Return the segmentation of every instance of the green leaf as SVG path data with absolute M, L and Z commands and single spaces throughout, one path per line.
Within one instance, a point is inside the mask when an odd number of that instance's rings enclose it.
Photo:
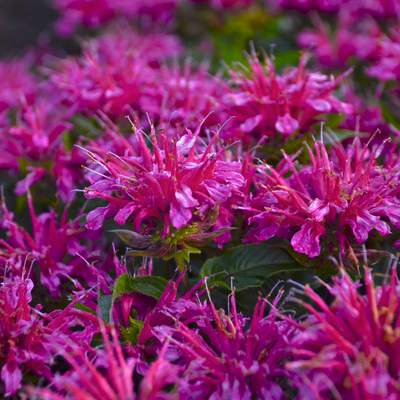
M 99 290 L 98 303 L 99 309 L 100 307 L 101 316 L 104 322 L 108 325 L 109 323 L 110 310 L 112 305 L 112 297 L 113 296 L 104 294 L 101 290 Z
M 138 338 L 142 329 L 144 325 L 143 321 L 136 320 L 130 317 L 129 320 L 129 328 L 121 327 L 122 335 L 123 339 L 132 343 L 132 345 L 136 345 L 138 342 Z
M 400 122 L 384 104 L 381 104 L 382 114 L 383 118 L 388 122 L 394 126 L 395 128 L 400 129 Z
M 118 279 L 114 287 L 112 298 L 112 302 L 120 295 L 126 293 L 138 292 L 152 297 L 156 299 L 160 299 L 164 291 L 168 284 L 168 281 L 163 278 L 154 276 L 145 276 L 132 278 L 129 274 L 122 274 Z
M 83 304 L 78 302 L 78 303 L 75 304 L 75 308 L 79 310 L 87 312 L 94 315 L 97 315 L 96 312 Z
M 271 275 L 285 271 L 296 271 L 306 269 L 294 260 L 285 249 L 276 244 L 272 244 L 265 242 L 258 244 L 251 244 L 238 246 L 229 250 L 221 256 L 209 260 L 205 263 L 200 272 L 200 279 L 208 275 L 213 275 L 208 279 L 209 284 L 215 284 L 223 285 L 229 288 L 231 276 L 234 277 L 234 285 L 238 291 L 250 287 L 256 287 L 261 286 L 266 279 Z

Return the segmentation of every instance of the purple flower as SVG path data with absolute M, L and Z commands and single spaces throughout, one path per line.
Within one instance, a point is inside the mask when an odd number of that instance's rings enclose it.
M 95 181 L 91 179 L 92 185 L 85 189 L 85 197 L 90 198 L 102 198 L 108 201 L 108 206 L 97 208 L 87 215 L 87 228 L 96 230 L 102 226 L 104 219 L 113 218 L 120 225 L 133 224 L 133 231 L 121 230 L 116 232 L 131 246 L 138 249 L 137 254 L 161 257 L 171 256 L 179 251 L 184 254 L 196 251 L 193 246 L 202 246 L 230 228 L 225 226 L 226 218 L 220 222 L 221 229 L 215 229 L 219 216 L 219 209 L 227 210 L 224 205 L 230 198 L 242 199 L 243 195 L 240 190 L 246 182 L 241 172 L 241 163 L 223 160 L 224 147 L 216 153 L 213 146 L 219 136 L 215 135 L 203 152 L 197 154 L 196 141 L 200 131 L 200 125 L 194 134 L 189 130 L 171 145 L 163 134 L 159 134 L 158 139 L 153 125 L 150 132 L 154 152 L 147 147 L 142 130 L 133 127 L 140 145 L 139 153 L 122 156 L 106 153 L 104 158 L 88 151 L 94 163 L 102 166 L 105 172 Z
M 260 298 L 247 328 L 246 327 L 247 319 L 237 312 L 234 293 L 231 294 L 231 311 L 226 315 L 223 310 L 216 310 L 212 301 L 203 303 L 198 314 L 190 318 L 178 317 L 175 327 L 159 326 L 154 328 L 155 335 L 161 341 L 165 340 L 171 342 L 164 357 L 180 368 L 174 382 L 180 398 L 191 399 L 244 399 L 249 400 L 253 398 L 284 399 L 284 394 L 278 383 L 285 375 L 280 365 L 287 356 L 286 345 L 288 338 L 294 333 L 288 321 L 277 321 L 277 312 L 273 311 L 266 317 L 264 315 L 267 302 Z M 280 298 L 280 294 L 272 305 L 275 307 Z
M 305 254 L 312 258 L 337 251 L 343 255 L 353 256 L 351 245 L 364 243 L 374 229 L 384 236 L 392 233 L 388 222 L 400 228 L 400 202 L 398 196 L 399 164 L 380 166 L 375 162 L 384 146 L 376 147 L 370 153 L 367 145 L 363 148 L 357 138 L 354 142 L 346 151 L 342 145 L 336 144 L 332 147 L 329 160 L 325 146 L 319 142 L 315 142 L 315 154 L 310 150 L 311 165 L 296 169 L 293 159 L 284 153 L 284 160 L 275 168 L 263 164 L 259 168 L 262 177 L 258 182 L 258 189 L 251 198 L 249 210 L 250 214 L 249 223 L 251 227 L 246 241 L 259 242 L 275 236 L 288 238 L 296 252 Z M 323 237 L 324 250 L 320 249 Z
M 72 57 L 58 60 L 45 70 L 50 80 L 57 87 L 63 101 L 82 114 L 91 116 L 100 110 L 113 118 L 124 116 L 132 110 L 140 110 L 140 99 L 145 94 L 150 96 L 155 89 L 157 77 L 155 71 L 159 69 L 161 60 L 180 55 L 182 48 L 178 40 L 175 36 L 163 34 L 140 35 L 129 28 L 123 29 L 114 29 L 95 39 L 88 40 L 83 43 L 83 54 L 79 57 Z
M 150 1 L 138 0 L 133 1 L 127 0 L 56 0 L 53 6 L 61 12 L 61 17 L 56 26 L 58 33 L 64 36 L 71 36 L 79 25 L 84 25 L 85 27 L 93 29 L 98 28 L 110 21 L 118 19 L 137 19 L 144 15 L 153 19 L 159 22 L 165 22 L 171 19 L 178 0 L 154 0 Z
M 0 262 L 1 270 L 10 269 L 13 276 L 22 276 L 25 272 L 25 264 L 33 262 L 40 267 L 40 282 L 49 289 L 50 295 L 54 298 L 61 298 L 60 287 L 62 278 L 71 275 L 77 277 L 82 277 L 90 283 L 95 282 L 85 263 L 76 253 L 80 253 L 84 257 L 91 260 L 96 254 L 97 246 L 93 245 L 86 247 L 80 243 L 81 238 L 95 240 L 102 234 L 89 231 L 79 224 L 81 214 L 74 221 L 67 221 L 67 208 L 58 224 L 54 210 L 37 216 L 34 211 L 32 199 L 28 194 L 28 200 L 33 230 L 32 236 L 14 221 L 12 215 L 8 210 L 3 199 L 1 205 L 3 213 L 2 228 L 7 230 L 8 237 L 6 240 L 0 239 Z
M 4 386 L 0 385 L 0 393 L 8 397 L 13 395 L 20 389 L 23 382 L 22 372 L 27 372 L 50 380 L 54 377 L 50 367 L 61 346 L 70 349 L 68 343 L 73 342 L 76 349 L 82 346 L 87 347 L 90 343 L 94 334 L 99 331 L 96 316 L 72 308 L 76 302 L 71 303 L 63 310 L 57 310 L 49 314 L 43 314 L 39 311 L 43 308 L 39 304 L 33 309 L 29 304 L 32 300 L 33 281 L 22 277 L 6 278 L 0 285 L 0 304 L 1 308 L 0 319 L 0 350 L 1 380 Z M 70 329 L 78 326 L 83 327 L 78 331 Z
M 363 19 L 354 21 L 354 19 L 348 12 L 344 11 L 338 15 L 338 25 L 333 35 L 329 33 L 327 28 L 321 19 L 314 15 L 312 19 L 315 29 L 306 29 L 298 34 L 297 41 L 300 47 L 307 49 L 313 46 L 313 52 L 322 66 L 331 68 L 348 66 L 353 56 L 362 61 L 375 61 L 380 59 L 381 55 L 381 48 L 382 32 L 378 23 L 372 19 Z
M 321 114 L 333 113 L 352 112 L 351 106 L 342 102 L 332 93 L 344 77 L 348 75 L 349 71 L 335 79 L 331 78 L 318 72 L 312 72 L 305 69 L 309 57 L 307 53 L 303 55 L 297 68 L 286 69 L 281 75 L 276 75 L 274 63 L 265 55 L 265 66 L 258 59 L 254 50 L 248 60 L 251 68 L 249 77 L 239 70 L 230 70 L 233 89 L 223 97 L 222 102 L 227 113 L 234 116 L 235 129 L 230 135 L 239 139 L 245 144 L 251 144 L 254 140 L 264 142 L 272 138 L 279 138 L 284 141 L 296 134 L 301 135 L 309 131 L 314 123 L 321 120 Z
M 25 98 L 28 104 L 32 104 L 34 101 L 39 88 L 39 81 L 37 77 L 29 71 L 33 60 L 27 55 L 20 59 L 5 61 L 1 61 L 0 66 L 0 74 L 2 78 L 0 85 L 0 126 L 7 126 L 9 123 L 8 118 L 8 114 L 11 110 L 20 106 L 21 98 Z
M 335 14 L 341 12 L 345 12 L 356 17 L 363 17 L 367 15 L 373 16 L 376 18 L 386 18 L 398 15 L 399 9 L 399 5 L 396 1 L 384 0 L 372 0 L 368 1 L 358 0 L 279 0 L 266 0 L 266 2 L 283 9 L 294 9 L 304 13 L 308 13 L 314 10 L 326 13 Z
M 290 340 L 290 344 L 293 360 L 286 363 L 286 369 L 292 373 L 292 384 L 299 389 L 298 399 L 329 399 L 333 398 L 350 399 L 395 399 L 399 398 L 398 385 L 400 366 L 397 356 L 400 344 L 399 333 L 399 322 L 396 317 L 399 311 L 400 299 L 400 287 L 397 279 L 396 268 L 392 269 L 391 277 L 386 279 L 381 287 L 376 287 L 373 282 L 370 269 L 365 268 L 366 295 L 362 295 L 358 292 L 359 284 L 352 282 L 348 275 L 342 271 L 342 279 L 334 278 L 333 284 L 326 286 L 334 299 L 330 306 L 307 285 L 304 291 L 316 306 L 305 303 L 302 304 L 311 314 L 298 325 L 299 330 Z
M 74 349 L 72 353 L 65 351 L 61 352 L 72 368 L 66 375 L 55 378 L 51 383 L 57 388 L 58 394 L 54 391 L 50 389 L 35 389 L 32 387 L 28 388 L 28 392 L 32 395 L 38 395 L 41 399 L 50 400 L 65 400 L 69 399 L 92 400 L 136 400 L 133 382 L 133 377 L 136 361 L 133 357 L 125 360 L 121 346 L 114 327 L 106 329 L 112 333 L 113 342 L 111 343 L 109 339 L 104 326 L 102 328 L 102 335 L 105 345 L 105 350 L 91 349 L 95 356 L 88 357 L 85 351 L 79 348 Z M 105 373 L 100 371 L 105 369 Z
M 384 36 L 381 38 L 380 47 L 381 51 L 379 59 L 367 70 L 367 75 L 378 78 L 381 81 L 400 81 L 400 69 L 399 65 L 400 55 L 400 42 L 398 34 L 399 30 L 398 25 L 390 36 Z

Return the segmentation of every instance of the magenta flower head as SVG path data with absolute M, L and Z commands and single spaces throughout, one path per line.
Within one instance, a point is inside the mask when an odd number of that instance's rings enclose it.
M 285 374 L 282 368 L 282 362 L 288 355 L 286 349 L 287 341 L 293 333 L 293 327 L 286 321 L 277 321 L 278 313 L 275 309 L 282 293 L 278 295 L 272 305 L 273 310 L 265 317 L 267 301 L 260 298 L 247 328 L 248 319 L 237 312 L 234 291 L 230 300 L 231 311 L 227 314 L 222 310 L 216 310 L 212 301 L 204 303 L 196 317 L 178 320 L 175 327 L 161 326 L 154 328 L 155 334 L 160 340 L 167 340 L 171 343 L 165 357 L 181 368 L 180 376 L 174 383 L 181 399 L 244 399 L 249 400 L 254 398 L 279 400 L 284 398 L 284 394 L 279 384 Z
M 159 134 L 158 139 L 153 125 L 151 132 L 152 152 L 146 143 L 144 134 L 139 128 L 133 127 L 140 146 L 137 154 L 128 154 L 124 157 L 109 153 L 105 159 L 89 151 L 87 152 L 94 163 L 103 167 L 104 173 L 95 181 L 91 179 L 92 185 L 84 190 L 86 198 L 102 198 L 108 201 L 108 206 L 97 208 L 87 215 L 87 228 L 96 230 L 102 226 L 104 219 L 114 218 L 116 223 L 123 226 L 132 224 L 133 230 L 120 230 L 116 231 L 128 244 L 137 250 L 134 254 L 162 257 L 170 257 L 179 252 L 187 259 L 190 252 L 197 251 L 195 247 L 204 245 L 232 227 L 225 225 L 226 219 L 220 220 L 219 215 L 224 216 L 227 211 L 224 204 L 231 198 L 242 198 L 241 188 L 246 182 L 241 173 L 241 163 L 223 160 L 224 148 L 216 152 L 212 149 L 219 135 L 214 136 L 204 151 L 197 152 L 196 143 L 201 126 L 193 133 L 189 130 L 170 145 L 164 134 Z
M 56 26 L 58 33 L 63 36 L 71 36 L 77 28 L 81 25 L 91 29 L 99 28 L 103 25 L 113 20 L 122 19 L 136 19 L 145 16 L 159 22 L 168 22 L 173 16 L 177 0 L 153 0 L 149 1 L 139 0 L 132 1 L 128 0 L 56 0 L 53 6 L 61 12 L 61 17 Z
M 183 47 L 175 36 L 163 34 L 140 35 L 127 26 L 124 30 L 116 28 L 109 31 L 97 38 L 83 41 L 83 54 L 79 57 L 70 57 L 56 61 L 46 72 L 49 78 L 57 87 L 64 102 L 82 114 L 91 116 L 100 110 L 113 119 L 125 116 L 127 111 L 133 110 L 140 111 L 140 101 L 143 95 L 152 96 L 154 91 L 158 92 L 156 71 L 163 60 L 180 55 Z
M 297 170 L 292 159 L 284 153 L 284 159 L 276 169 L 267 165 L 260 166 L 259 170 L 263 178 L 258 183 L 258 189 L 251 201 L 251 216 L 248 221 L 252 228 L 248 235 L 247 241 L 259 242 L 275 236 L 288 238 L 296 252 L 305 254 L 312 258 L 322 254 L 326 256 L 337 251 L 343 256 L 350 256 L 356 263 L 352 246 L 366 242 L 374 229 L 384 236 L 392 233 L 388 221 L 398 228 L 400 227 L 400 202 L 397 196 L 399 191 L 398 181 L 399 177 L 399 165 L 386 168 L 376 165 L 376 159 L 383 148 L 383 144 L 370 151 L 366 145 L 363 149 L 357 138 L 347 151 L 339 144 L 333 145 L 329 159 L 324 143 L 315 142 L 315 153 L 308 149 L 312 165 Z M 288 172 L 291 177 L 285 177 Z
M 289 342 L 294 360 L 286 363 L 286 369 L 292 372 L 292 384 L 299 389 L 299 399 L 319 400 L 336 398 L 346 400 L 360 399 L 375 400 L 398 399 L 400 366 L 398 355 L 400 343 L 400 324 L 397 316 L 400 310 L 400 287 L 397 277 L 397 269 L 393 268 L 390 278 L 384 281 L 381 287 L 374 286 L 370 269 L 365 268 L 366 296 L 358 293 L 359 283 L 353 283 L 348 275 L 342 271 L 342 278 L 334 278 L 333 284 L 326 287 L 335 299 L 330 306 L 307 285 L 304 292 L 316 305 L 302 303 L 311 315 L 297 325 L 299 329 Z
M 316 14 L 312 17 L 314 29 L 304 29 L 297 37 L 297 41 L 300 47 L 306 49 L 313 48 L 313 53 L 321 65 L 328 68 L 341 68 L 350 64 L 352 56 L 361 61 L 376 61 L 380 59 L 381 55 L 381 48 L 382 32 L 378 22 L 371 18 L 355 21 L 350 14 L 346 12 L 341 12 L 338 17 L 338 25 L 333 35 L 331 34 L 322 20 Z
M 29 376 L 42 376 L 51 381 L 53 377 L 50 366 L 54 363 L 54 357 L 59 353 L 58 348 L 63 346 L 70 348 L 67 344 L 73 342 L 75 348 L 81 347 L 88 347 L 94 334 L 99 331 L 97 319 L 94 315 L 78 310 L 74 310 L 73 307 L 77 301 L 71 303 L 63 310 L 56 310 L 49 314 L 40 313 L 41 305 L 31 308 L 33 282 L 24 275 L 30 273 L 25 269 L 22 277 L 15 276 L 11 278 L 6 276 L 0 286 L 0 365 L 1 369 L 0 380 L 0 395 L 13 396 L 29 378 Z M 80 330 L 73 329 L 79 326 Z
M 101 232 L 91 232 L 79 223 L 81 215 L 71 222 L 67 220 L 67 209 L 58 224 L 56 212 L 52 211 L 37 216 L 34 210 L 31 196 L 27 195 L 33 231 L 32 236 L 13 220 L 13 216 L 7 209 L 4 198 L 1 202 L 2 217 L 0 221 L 2 228 L 7 230 L 7 240 L 0 239 L 0 270 L 9 269 L 11 274 L 15 276 L 23 276 L 25 269 L 25 264 L 33 262 L 34 266 L 39 265 L 41 283 L 49 289 L 50 295 L 54 298 L 61 298 L 60 286 L 63 278 L 70 276 L 81 277 L 90 282 L 94 281 L 83 260 L 76 253 L 89 259 L 98 254 L 96 244 L 86 247 L 79 243 L 81 239 L 97 240 L 101 236 Z
M 372 16 L 376 18 L 382 18 L 397 17 L 400 7 L 397 1 L 385 0 L 372 0 L 368 1 L 358 0 L 279 0 L 266 0 L 267 3 L 270 3 L 280 8 L 297 10 L 304 13 L 308 13 L 314 11 L 319 11 L 325 13 L 335 14 L 340 12 L 350 14 L 356 18 L 360 18 L 368 16 Z
M 383 36 L 380 43 L 380 51 L 381 49 L 380 58 L 366 71 L 369 76 L 375 77 L 381 81 L 400 81 L 400 68 L 399 64 L 400 58 L 400 48 L 399 27 L 397 27 L 395 31 L 389 36 Z
M 45 333 L 38 318 L 31 310 L 29 304 L 32 299 L 31 292 L 33 288 L 33 282 L 29 279 L 22 279 L 18 277 L 14 279 L 7 279 L 0 284 L 0 303 L 1 307 L 0 320 L 0 356 L 1 374 L 0 393 L 7 397 L 12 396 L 21 388 L 22 374 L 21 367 L 24 366 L 24 370 L 31 369 L 40 375 L 50 376 L 50 369 L 44 364 L 50 361 L 51 356 L 46 348 L 44 339 Z
M 9 123 L 8 118 L 8 114 L 11 109 L 19 106 L 21 102 L 21 98 L 25 98 L 29 105 L 33 103 L 39 87 L 39 79 L 32 73 L 29 70 L 33 62 L 29 56 L 26 56 L 20 59 L 5 61 L 4 60 L 0 62 L 0 75 L 2 78 L 0 85 L 0 126 L 7 126 Z
M 254 140 L 264 142 L 273 137 L 285 141 L 296 135 L 301 135 L 308 131 L 315 122 L 321 121 L 322 114 L 352 112 L 351 106 L 342 102 L 332 93 L 338 85 L 351 71 L 347 71 L 336 79 L 331 78 L 318 72 L 311 72 L 305 68 L 310 55 L 306 53 L 302 56 L 298 67 L 287 69 L 280 75 L 276 74 L 273 61 L 265 54 L 265 65 L 261 64 L 253 48 L 252 55 L 247 57 L 250 65 L 250 77 L 239 70 L 230 70 L 233 88 L 223 99 L 223 104 L 227 112 L 235 117 L 236 131 L 233 135 L 247 144 Z
M 88 356 L 87 352 L 80 348 L 76 348 L 66 351 L 61 352 L 73 369 L 63 376 L 56 376 L 51 383 L 57 392 L 50 389 L 35 389 L 31 387 L 27 389 L 32 399 L 55 400 L 66 400 L 70 399 L 89 400 L 137 400 L 134 388 L 133 377 L 136 361 L 134 358 L 125 359 L 116 331 L 114 327 L 106 329 L 111 332 L 113 341 L 111 342 L 104 326 L 100 321 L 101 331 L 105 346 L 105 350 L 90 348 L 92 355 Z

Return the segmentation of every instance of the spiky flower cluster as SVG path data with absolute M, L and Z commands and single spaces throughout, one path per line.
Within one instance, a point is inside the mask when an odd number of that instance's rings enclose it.
M 120 225 L 126 225 L 129 221 L 135 230 L 130 233 L 120 232 L 126 242 L 137 249 L 147 249 L 148 255 L 163 257 L 206 243 L 231 227 L 225 225 L 229 218 L 230 212 L 226 204 L 230 198 L 236 196 L 240 200 L 244 197 L 240 189 L 245 185 L 245 179 L 241 173 L 241 163 L 223 160 L 224 147 L 216 152 L 213 147 L 219 135 L 215 135 L 204 151 L 197 152 L 196 143 L 200 130 L 200 125 L 194 134 L 189 130 L 181 136 L 179 140 L 170 145 L 162 132 L 157 139 L 154 125 L 151 129 L 152 153 L 146 143 L 144 134 L 141 130 L 134 127 L 138 142 L 138 153 L 121 156 L 109 154 L 106 160 L 91 152 L 87 152 L 94 163 L 102 166 L 106 174 L 95 180 L 91 179 L 92 185 L 85 189 L 85 197 L 90 198 L 104 198 L 109 204 L 105 207 L 100 207 L 90 212 L 87 217 L 87 228 L 96 230 L 101 227 L 105 219 L 113 218 Z
M 309 54 L 305 54 L 301 57 L 298 68 L 290 68 L 280 75 L 276 73 L 273 61 L 265 54 L 265 66 L 260 62 L 254 50 L 248 60 L 251 68 L 249 77 L 243 72 L 239 70 L 229 70 L 234 85 L 238 87 L 223 97 L 223 104 L 231 115 L 235 116 L 235 137 L 240 139 L 244 143 L 252 143 L 252 139 L 262 143 L 271 138 L 278 138 L 282 143 L 295 135 L 302 135 L 310 130 L 312 125 L 320 120 L 321 114 L 346 112 L 351 114 L 352 110 L 351 106 L 342 102 L 331 93 L 337 87 L 340 81 L 348 75 L 349 71 L 336 79 L 331 78 L 318 72 L 313 72 L 306 69 L 306 65 L 309 58 Z
M 53 28 L 70 39 L 61 41 L 52 36 L 51 27 L 41 36 L 40 45 L 18 58 L 0 61 L 0 331 L 0 398 L 39 400 L 135 400 L 224 399 L 229 400 L 400 399 L 399 340 L 399 295 L 396 250 L 400 245 L 400 151 L 398 1 L 187 0 L 53 0 L 60 18 Z M 277 43 L 273 56 L 258 48 L 268 43 Z M 67 45 L 64 50 L 52 47 L 56 42 Z M 384 264 L 388 257 L 391 270 L 390 278 Z M 250 54 L 241 55 L 251 39 Z M 359 268 L 361 260 L 375 270 Z M 220 57 L 230 64 L 220 70 Z M 321 140 L 314 139 L 321 128 Z
M 334 145 L 330 160 L 324 143 L 315 142 L 315 153 L 309 148 L 311 164 L 297 172 L 293 158 L 284 153 L 284 160 L 276 169 L 264 164 L 259 167 L 261 178 L 258 182 L 259 187 L 251 201 L 249 224 L 255 226 L 250 230 L 248 240 L 258 242 L 275 236 L 289 238 L 294 249 L 313 258 L 321 254 L 321 239 L 325 240 L 323 252 L 333 254 L 338 248 L 341 255 L 353 256 L 351 245 L 364 243 L 374 228 L 382 235 L 388 235 L 391 231 L 387 222 L 391 222 L 396 228 L 400 228 L 400 203 L 398 198 L 399 188 L 398 182 L 399 166 L 381 167 L 377 165 L 376 160 L 383 147 L 369 151 L 366 145 L 363 149 L 357 138 L 347 151 L 340 145 Z M 289 172 L 291 177 L 284 177 Z
M 365 268 L 366 295 L 361 295 L 358 290 L 361 284 L 353 282 L 343 271 L 341 279 L 335 278 L 333 284 L 326 286 L 335 300 L 329 305 L 309 287 L 305 287 L 305 292 L 315 305 L 304 304 L 310 315 L 301 322 L 298 332 L 292 337 L 290 344 L 293 354 L 293 360 L 287 363 L 285 368 L 295 373 L 294 384 L 300 389 L 299 398 L 316 399 L 329 399 L 333 397 L 345 399 L 397 399 L 399 395 L 399 380 L 400 367 L 397 356 L 400 343 L 398 314 L 400 302 L 400 288 L 395 267 L 380 288 L 374 285 L 370 269 Z

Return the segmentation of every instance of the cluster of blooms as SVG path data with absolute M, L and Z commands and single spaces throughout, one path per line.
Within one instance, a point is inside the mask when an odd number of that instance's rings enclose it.
M 0 205 L 0 397 L 24 396 L 36 400 L 59 400 L 298 399 L 399 399 L 400 395 L 399 338 L 400 286 L 395 265 L 378 288 L 369 269 L 359 272 L 359 258 L 384 255 L 400 247 L 400 124 L 393 112 L 399 92 L 385 90 L 386 81 L 397 90 L 400 79 L 400 50 L 396 18 L 400 13 L 399 1 L 227 0 L 185 0 L 99 0 L 53 0 L 61 15 L 56 28 L 64 37 L 91 28 L 92 38 L 81 40 L 82 52 L 76 55 L 35 57 L 35 52 L 0 64 L 0 187 L 7 192 L 8 208 L 3 192 Z M 213 40 L 223 42 L 218 25 L 224 21 L 224 12 L 245 12 L 240 24 L 251 21 L 271 5 L 275 10 L 292 9 L 302 12 L 293 20 L 305 22 L 305 13 L 312 11 L 315 30 L 304 30 L 296 39 L 304 49 L 296 66 L 276 62 L 272 56 L 259 57 L 252 47 L 246 66 L 238 65 L 215 75 L 213 60 L 196 63 L 188 57 L 183 44 L 191 41 L 176 32 L 188 32 L 184 15 L 205 11 L 200 24 L 213 24 Z M 303 281 L 314 272 L 320 275 L 341 274 L 319 287 L 279 281 L 293 273 Z M 382 82 L 372 87 L 370 98 L 358 94 L 365 80 Z M 274 285 L 275 299 L 250 293 L 258 283 L 261 292 Z M 314 42 L 314 53 L 325 71 L 334 68 L 332 76 L 310 66 Z M 173 257 L 181 272 L 168 281 L 159 275 L 168 276 Z M 226 297 L 228 276 L 232 283 L 226 310 L 216 307 Z M 322 19 L 338 22 L 333 34 Z M 272 253 L 265 264 L 256 249 Z M 354 283 L 343 266 L 363 281 Z M 312 136 L 321 124 L 321 142 Z M 288 300 L 297 301 L 296 311 L 289 310 Z M 340 259 L 337 270 L 329 269 L 335 259 Z M 99 35 L 93 30 L 107 27 Z
M 400 289 L 395 266 L 391 274 L 381 287 L 376 287 L 373 282 L 370 269 L 365 269 L 366 296 L 359 294 L 357 290 L 361 285 L 354 282 L 344 272 L 341 279 L 335 278 L 333 284 L 326 286 L 335 300 L 329 305 L 309 287 L 305 287 L 305 292 L 321 311 L 308 304 L 304 304 L 310 315 L 302 321 L 289 345 L 293 350 L 293 359 L 285 366 L 297 376 L 291 381 L 299 390 L 299 398 L 320 400 L 334 398 L 349 399 L 399 399 L 399 381 L 400 365 L 397 357 L 400 343 L 398 314 L 400 303 Z
M 56 86 L 64 103 L 70 105 L 75 111 L 87 116 L 92 116 L 101 111 L 113 120 L 121 120 L 125 115 L 134 113 L 144 124 L 148 123 L 146 113 L 163 128 L 184 126 L 195 128 L 199 120 L 205 118 L 215 107 L 218 99 L 224 92 L 224 85 L 218 78 L 210 75 L 207 63 L 203 63 L 194 70 L 188 58 L 183 68 L 175 60 L 182 53 L 182 47 L 176 36 L 162 34 L 140 35 L 129 28 L 123 29 L 119 28 L 84 43 L 82 55 L 76 58 L 68 58 L 57 61 L 47 71 L 49 78 Z M 217 121 L 215 116 L 210 118 L 208 124 L 224 121 L 224 115 L 220 115 Z M 169 59 L 174 61 L 172 65 L 166 63 Z
M 321 65 L 327 68 L 341 68 L 349 64 L 354 57 L 361 61 L 377 62 L 381 57 L 381 42 L 384 37 L 378 22 L 373 19 L 367 19 L 355 20 L 348 12 L 343 12 L 338 15 L 337 26 L 334 33 L 330 31 L 329 27 L 316 15 L 313 16 L 314 29 L 309 28 L 302 31 L 297 37 L 297 41 L 300 47 L 308 49 L 312 47 L 315 55 Z
M 64 36 L 71 36 L 79 26 L 82 25 L 90 29 L 99 28 L 106 23 L 118 19 L 136 19 L 145 16 L 159 23 L 164 23 L 170 20 L 173 16 L 175 8 L 179 0 L 114 0 L 54 0 L 54 8 L 61 12 L 61 17 L 57 23 L 56 28 L 57 32 Z
M 92 185 L 85 189 L 85 197 L 90 198 L 102 197 L 109 202 L 109 206 L 96 208 L 87 215 L 87 228 L 96 230 L 102 226 L 105 219 L 113 218 L 120 226 L 131 222 L 135 231 L 123 234 L 124 240 L 131 246 L 137 249 L 142 249 L 142 254 L 160 257 L 169 256 L 204 244 L 223 233 L 231 227 L 232 216 L 228 202 L 229 198 L 236 197 L 240 201 L 244 196 L 240 189 L 245 185 L 245 179 L 241 173 L 241 162 L 223 160 L 224 148 L 214 151 L 214 143 L 219 139 L 216 133 L 204 151 L 198 151 L 196 144 L 200 131 L 201 124 L 194 133 L 189 130 L 171 145 L 163 133 L 156 135 L 155 126 L 150 127 L 153 155 L 145 141 L 144 133 L 133 125 L 139 146 L 137 151 L 131 146 L 132 153 L 121 156 L 111 153 L 107 154 L 105 159 L 94 153 L 88 152 L 94 163 L 102 166 L 106 174 L 101 174 L 99 179 L 90 178 Z M 229 235 L 223 238 L 229 241 Z
M 262 143 L 267 139 L 279 137 L 281 143 L 296 133 L 301 135 L 309 131 L 314 123 L 320 121 L 321 114 L 334 113 L 352 113 L 352 107 L 336 98 L 332 93 L 342 79 L 348 75 L 350 71 L 334 79 L 320 73 L 310 71 L 305 68 L 310 55 L 304 54 L 301 58 L 298 68 L 290 68 L 283 72 L 281 76 L 276 75 L 274 63 L 265 55 L 265 67 L 261 64 L 254 50 L 248 59 L 251 69 L 249 79 L 244 72 L 231 70 L 230 74 L 234 84 L 237 88 L 226 94 L 222 100 L 228 114 L 235 116 L 234 123 L 236 127 L 235 136 L 246 144 L 253 138 Z
M 376 18 L 380 18 L 397 17 L 400 10 L 400 3 L 396 0 L 392 1 L 388 0 L 371 0 L 367 1 L 359 0 L 337 0 L 333 1 L 325 0 L 265 0 L 270 4 L 280 8 L 297 10 L 306 13 L 316 10 L 317 11 L 330 14 L 336 14 L 344 10 L 359 17 L 366 15 L 370 15 Z
M 0 388 L 6 397 L 13 396 L 26 381 L 22 382 L 22 372 L 44 377 L 51 382 L 54 374 L 51 370 L 50 366 L 55 363 L 55 357 L 61 351 L 71 351 L 70 343 L 74 343 L 74 348 L 88 347 L 94 334 L 99 332 L 98 318 L 93 315 L 73 308 L 76 302 L 72 302 L 63 310 L 56 310 L 49 314 L 40 313 L 42 307 L 38 304 L 34 309 L 29 305 L 32 300 L 31 292 L 34 287 L 33 281 L 23 276 L 22 277 L 6 278 L 0 285 L 0 303 L 1 307 L 0 320 L 0 362 L 2 366 L 0 378 Z M 83 328 L 78 330 L 72 328 Z
M 170 342 L 170 360 L 173 356 L 179 364 L 179 372 L 178 391 L 180 398 L 191 399 L 200 399 L 229 398 L 250 400 L 255 397 L 259 399 L 284 399 L 284 393 L 278 382 L 284 378 L 283 361 L 289 354 L 287 344 L 293 333 L 292 325 L 285 321 L 277 321 L 277 312 L 273 311 L 265 318 L 264 314 L 267 303 L 265 299 L 259 299 L 252 317 L 249 322 L 249 328 L 244 328 L 248 320 L 236 311 L 235 296 L 233 291 L 230 301 L 232 309 L 228 316 L 221 310 L 217 312 L 212 301 L 203 304 L 200 308 L 200 313 L 196 319 L 182 320 L 178 321 L 175 327 L 167 327 L 160 326 L 155 329 L 157 337 Z M 189 322 L 197 325 L 198 331 L 188 327 Z M 280 300 L 278 295 L 273 306 Z
M 321 236 L 326 240 L 323 251 L 328 254 L 339 248 L 341 255 L 352 255 L 351 245 L 364 243 L 374 228 L 383 236 L 391 233 L 390 227 L 386 221 L 390 221 L 396 228 L 400 228 L 400 203 L 398 197 L 399 190 L 398 179 L 400 170 L 398 164 L 385 167 L 376 165 L 376 160 L 384 146 L 377 147 L 369 153 L 368 146 L 362 147 L 357 138 L 347 150 L 341 145 L 334 145 L 330 161 L 324 143 L 315 142 L 315 155 L 310 148 L 311 166 L 303 167 L 300 171 L 296 170 L 293 158 L 283 153 L 285 159 L 276 168 L 266 165 L 259 165 L 260 178 L 257 183 L 259 188 L 253 195 L 248 211 L 252 214 L 249 218 L 249 223 L 252 227 L 246 240 L 256 242 L 263 241 L 275 236 L 289 238 L 294 249 L 299 253 L 303 253 L 313 258 L 321 254 Z M 284 177 L 289 171 L 291 177 Z
M 73 127 L 67 120 L 73 112 L 67 107 L 63 106 L 58 92 L 54 86 L 47 82 L 41 82 L 33 73 L 29 72 L 32 62 L 31 57 L 26 57 L 20 60 L 2 62 L 0 66 L 0 72 L 4 78 L 1 84 L 0 106 L 1 112 L 0 121 L 0 170 L 7 170 L 10 174 L 20 177 L 21 173 L 26 177 L 17 184 L 16 191 L 18 195 L 24 194 L 30 186 L 46 177 L 51 181 L 56 182 L 58 192 L 63 201 L 68 202 L 74 199 L 73 189 L 82 182 L 81 163 L 85 161 L 79 157 L 76 150 L 68 151 L 62 134 Z
M 67 208 L 58 225 L 55 210 L 36 216 L 30 194 L 28 200 L 33 231 L 32 236 L 13 220 L 13 215 L 8 211 L 3 198 L 1 204 L 2 216 L 0 213 L 0 227 L 6 230 L 8 238 L 0 240 L 0 271 L 7 272 L 12 276 L 21 277 L 26 273 L 25 268 L 26 264 L 34 263 L 34 265 L 38 265 L 41 285 L 47 287 L 52 298 L 61 298 L 61 280 L 68 276 L 82 277 L 89 284 L 95 284 L 96 280 L 91 276 L 91 272 L 86 269 L 83 257 L 90 259 L 100 255 L 97 246 L 93 245 L 85 246 L 80 243 L 80 239 L 88 239 L 94 241 L 101 237 L 101 232 L 92 232 L 87 230 L 79 222 L 81 214 L 73 221 L 67 221 Z

